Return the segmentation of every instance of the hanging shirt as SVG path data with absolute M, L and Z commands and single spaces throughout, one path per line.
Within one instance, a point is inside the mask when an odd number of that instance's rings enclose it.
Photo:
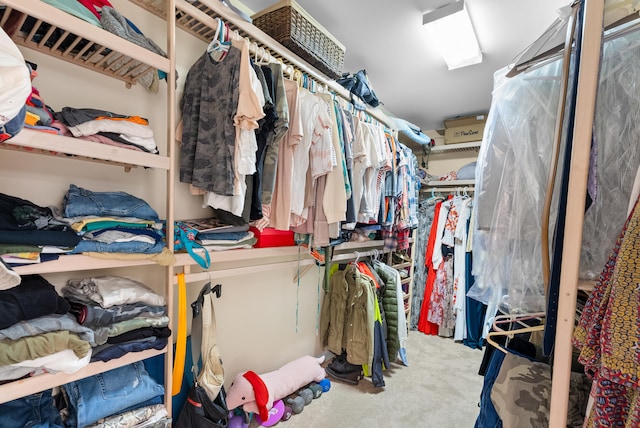
M 281 64 L 269 64 L 268 67 L 272 73 L 275 91 L 273 99 L 276 104 L 276 109 L 277 119 L 274 125 L 273 134 L 271 134 L 266 148 L 263 170 L 262 181 L 262 202 L 268 211 L 271 200 L 276 178 L 276 171 L 278 164 L 279 144 L 289 128 L 289 111 L 284 83 L 284 78 Z M 268 216 L 268 212 L 263 215 Z
M 206 51 L 196 61 L 187 74 L 181 106 L 183 118 L 182 140 L 180 158 L 180 182 L 193 183 L 196 187 L 231 197 L 234 193 L 234 173 L 235 129 L 231 119 L 235 115 L 238 102 L 241 52 L 232 48 L 222 62 L 214 62 Z
M 253 175 L 252 180 L 252 189 L 250 215 L 250 220 L 259 220 L 263 218 L 262 207 L 262 179 L 267 148 L 273 137 L 274 131 L 278 118 L 273 98 L 276 90 L 272 72 L 270 68 L 265 66 L 255 66 L 256 73 L 264 79 L 264 83 L 263 87 L 265 100 L 264 112 L 265 116 L 260 122 L 260 128 L 256 131 L 256 135 L 258 147 L 256 155 L 256 171 Z
M 294 153 L 303 136 L 302 122 L 300 112 L 300 108 L 298 100 L 298 87 L 296 82 L 285 78 L 284 81 L 289 112 L 289 128 L 279 146 L 278 161 L 278 167 L 276 173 L 276 181 L 271 203 L 271 208 L 269 225 L 277 229 L 284 230 L 288 230 L 290 226 L 291 203 L 292 191 L 292 179 L 296 165 L 294 165 Z
M 353 146 L 352 192 L 354 203 L 354 210 L 357 216 L 360 217 L 362 203 L 365 193 L 365 179 L 366 171 L 373 167 L 373 162 L 375 158 L 375 153 L 373 149 L 373 145 L 369 136 L 369 132 L 364 123 L 356 120 L 355 123 L 355 129 L 356 133 Z
M 318 99 L 310 92 L 302 87 L 299 92 L 299 96 L 300 118 L 302 126 L 302 138 L 295 151 L 294 156 L 294 169 L 292 179 L 291 213 L 295 216 L 300 216 L 305 206 L 305 194 L 307 174 L 309 168 L 310 160 L 309 154 L 318 117 L 318 113 L 320 106 Z
M 471 198 L 459 198 L 461 200 L 459 217 L 454 236 L 454 280 L 453 291 L 454 295 L 453 308 L 456 314 L 456 323 L 454 335 L 454 340 L 460 341 L 466 339 L 467 334 L 466 315 L 466 284 L 467 262 L 466 252 L 467 246 L 467 223 L 469 219 L 471 210 Z
M 243 40 L 233 40 L 233 46 L 241 52 L 239 83 L 239 96 L 237 109 L 233 120 L 236 137 L 234 155 L 234 194 L 230 196 L 219 194 L 215 192 L 207 192 L 203 199 L 203 207 L 210 207 L 227 211 L 238 217 L 242 216 L 245 204 L 246 185 L 245 176 L 255 172 L 257 144 L 255 131 L 258 127 L 258 121 L 264 117 L 262 106 L 265 102 L 262 87 L 251 65 L 247 43 Z
M 333 107 L 333 97 L 329 94 L 320 94 L 319 96 L 323 97 L 330 107 L 329 111 L 331 119 L 330 122 L 332 130 L 331 134 L 333 149 L 336 156 L 336 167 L 331 170 L 327 176 L 325 193 L 322 201 L 326 217 L 329 224 L 346 220 L 346 207 L 347 195 L 345 189 L 344 171 L 343 170 L 346 166 L 343 153 L 340 142 L 336 120 L 335 111 Z

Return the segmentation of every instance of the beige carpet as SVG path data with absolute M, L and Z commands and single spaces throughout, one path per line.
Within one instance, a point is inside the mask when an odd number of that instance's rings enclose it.
M 471 349 L 451 339 L 424 335 L 413 330 L 409 335 L 407 350 L 409 366 L 394 364 L 384 372 L 385 388 L 375 388 L 369 378 L 362 379 L 357 386 L 332 380 L 331 390 L 309 404 L 304 410 L 287 421 L 277 423 L 279 427 L 365 428 L 380 427 L 460 428 L 473 427 L 479 411 L 478 406 L 483 378 L 477 374 L 484 351 Z M 250 427 L 259 426 L 254 421 Z

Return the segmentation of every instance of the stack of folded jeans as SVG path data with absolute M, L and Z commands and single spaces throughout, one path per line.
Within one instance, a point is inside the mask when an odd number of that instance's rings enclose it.
M 63 208 L 65 217 L 72 225 L 74 230 L 81 234 L 82 239 L 74 249 L 74 253 L 92 252 L 152 254 L 161 252 L 163 248 L 162 224 L 159 220 L 157 213 L 143 200 L 127 193 L 119 191 L 109 192 L 94 192 L 71 184 L 64 198 Z
M 107 420 L 117 420 L 122 423 L 124 417 L 133 418 L 145 417 L 144 420 L 134 420 L 139 424 L 149 421 L 151 417 L 165 421 L 165 425 L 154 424 L 150 426 L 170 426 L 166 410 L 161 404 L 164 396 L 164 387 L 151 378 L 145 368 L 143 361 L 128 365 L 66 384 L 62 386 L 64 401 L 60 411 L 65 426 L 69 428 L 96 426 L 134 426 L 134 424 L 124 425 L 125 424 L 109 425 Z
M 166 345 L 171 332 L 168 326 L 169 320 L 165 298 L 157 294 L 144 284 L 131 279 L 115 276 L 103 276 L 69 280 L 61 292 L 70 303 L 71 311 L 81 325 L 92 330 L 95 337 L 95 344 L 91 361 L 108 361 L 122 356 L 130 352 L 137 352 L 149 349 L 163 349 Z

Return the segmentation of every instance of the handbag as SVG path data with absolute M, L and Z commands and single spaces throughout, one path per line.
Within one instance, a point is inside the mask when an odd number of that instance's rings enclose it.
M 337 83 L 338 83 L 350 92 L 351 100 L 355 107 L 360 110 L 365 110 L 366 108 L 363 103 L 365 103 L 373 107 L 377 107 L 380 103 L 377 96 L 370 83 L 365 69 L 363 69 L 352 75 L 348 73 L 344 73 L 341 78 L 337 79 Z
M 196 377 L 194 375 L 194 384 L 190 390 L 184 405 L 178 418 L 175 428 L 204 428 L 213 427 L 226 428 L 229 423 L 229 412 L 226 402 L 226 392 L 224 388 L 224 371 L 218 347 L 216 343 L 216 325 L 213 301 L 213 293 L 219 298 L 221 291 L 221 285 L 219 284 L 212 288 L 210 283 L 206 283 L 201 290 L 196 301 L 191 304 L 193 316 L 191 339 L 193 364 L 192 369 L 195 373 L 198 366 L 198 356 L 202 356 L 202 368 Z
M 226 404 L 226 393 L 223 387 L 214 401 L 209 400 L 207 392 L 196 382 L 189 392 L 189 393 L 174 428 L 227 428 L 229 423 L 228 410 Z

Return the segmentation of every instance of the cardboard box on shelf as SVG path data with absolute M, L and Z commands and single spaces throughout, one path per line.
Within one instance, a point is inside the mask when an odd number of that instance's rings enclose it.
M 474 115 L 464 116 L 444 120 L 445 129 L 444 144 L 451 144 L 476 141 L 481 141 L 482 139 L 487 117 L 487 114 L 483 113 Z

